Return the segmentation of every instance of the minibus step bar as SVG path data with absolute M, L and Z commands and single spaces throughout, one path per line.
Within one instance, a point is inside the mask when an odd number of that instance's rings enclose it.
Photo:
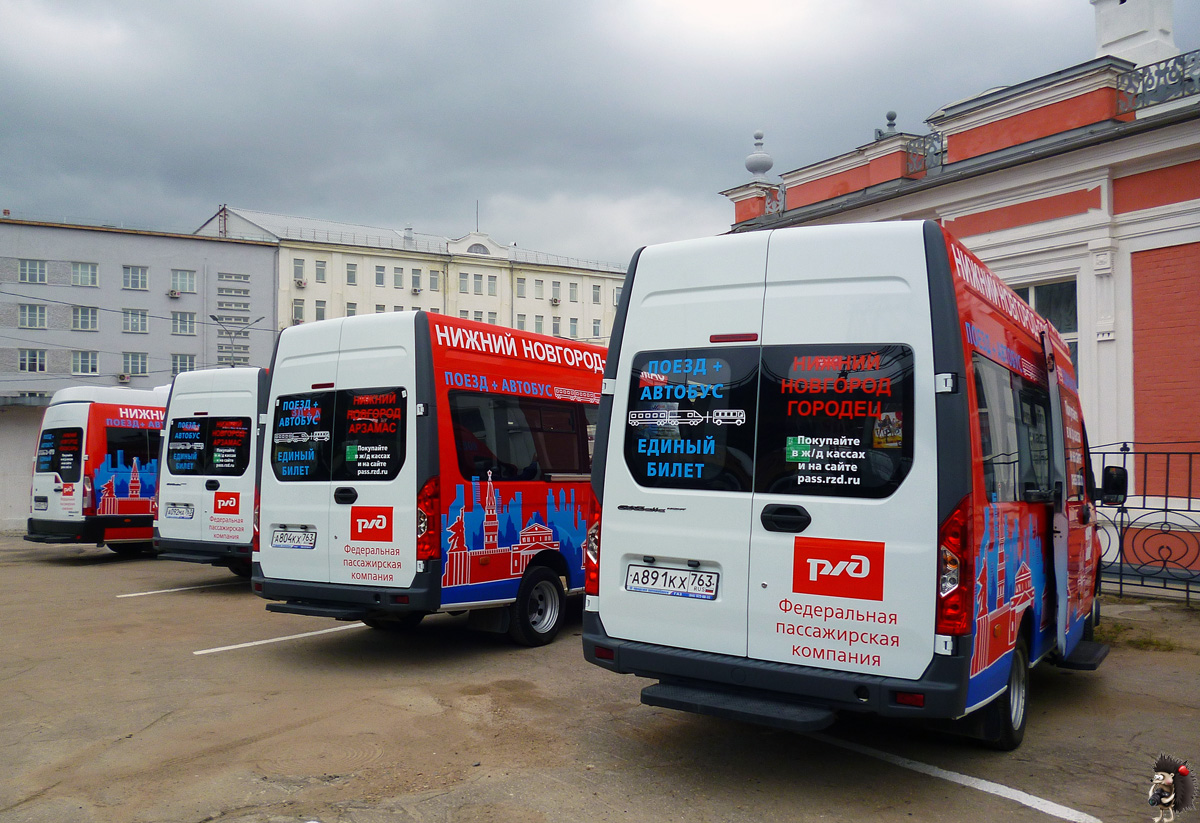
M 1092 641 L 1080 641 L 1069 656 L 1058 661 L 1057 666 L 1064 669 L 1092 671 L 1097 669 L 1109 652 L 1109 645 Z
M 266 610 L 270 612 L 334 618 L 340 620 L 359 620 L 367 616 L 369 612 L 367 608 L 359 606 L 348 607 L 344 606 L 329 606 L 300 603 L 283 603 L 273 602 L 266 605 Z
M 804 705 L 767 698 L 678 684 L 658 683 L 644 688 L 641 693 L 641 702 L 647 705 L 691 712 L 800 732 L 817 731 L 830 726 L 836 718 L 835 712 L 829 708 Z

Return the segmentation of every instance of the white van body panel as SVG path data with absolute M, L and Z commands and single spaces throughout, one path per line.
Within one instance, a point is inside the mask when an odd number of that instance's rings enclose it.
M 214 368 L 181 373 L 174 381 L 164 427 L 164 449 L 161 471 L 160 503 L 156 525 L 160 537 L 166 539 L 213 542 L 222 544 L 249 543 L 252 539 L 256 460 L 258 453 L 258 398 L 259 368 Z M 169 435 L 176 420 L 214 418 L 247 418 L 250 424 L 250 460 L 241 475 L 172 474 L 170 457 L 172 446 Z
M 74 484 L 64 483 L 58 474 L 33 471 L 32 476 L 30 510 L 34 516 L 63 521 L 83 521 L 83 476 Z M 83 432 L 84 453 L 80 455 L 81 472 L 86 472 L 87 461 L 86 448 L 89 411 L 90 402 L 61 402 L 50 405 L 44 414 L 41 431 L 64 428 L 80 428 Z M 38 510 L 34 501 L 45 497 L 47 509 Z M 63 494 L 68 488 L 72 494 Z M 37 460 L 35 451 L 34 466 Z
M 702 569 L 721 573 L 715 601 L 668 597 L 629 591 L 618 585 L 606 585 L 599 593 L 606 627 L 612 636 L 736 656 L 746 655 L 747 564 L 753 503 L 750 495 L 719 495 L 687 489 L 653 489 L 637 486 L 620 456 L 610 461 L 605 494 L 609 503 L 603 516 L 603 545 L 643 548 L 635 551 L 602 551 L 600 576 L 607 581 L 622 581 L 629 564 L 642 564 L 645 556 L 652 556 L 657 566 L 687 569 L 689 560 L 700 560 Z M 628 377 L 630 356 L 639 351 L 672 348 L 709 348 L 712 329 L 759 334 L 762 323 L 762 297 L 766 270 L 768 233 L 755 233 L 646 248 L 639 261 L 639 273 L 629 297 L 629 314 L 640 319 L 626 328 L 618 374 Z M 623 443 L 630 390 L 629 379 L 616 380 L 611 444 Z M 621 510 L 621 505 L 642 508 Z

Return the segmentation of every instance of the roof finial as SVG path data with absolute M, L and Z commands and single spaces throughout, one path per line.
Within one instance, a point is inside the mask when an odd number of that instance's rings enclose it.
M 754 135 L 755 141 L 755 151 L 746 157 L 745 164 L 746 169 L 753 175 L 753 179 L 757 181 L 765 181 L 767 172 L 774 166 L 773 158 L 763 150 L 763 139 L 764 135 L 762 131 L 756 131 Z
M 897 113 L 894 111 L 887 111 L 886 116 L 887 122 L 886 129 L 875 129 L 875 140 L 877 141 L 893 135 L 897 134 L 896 125 Z

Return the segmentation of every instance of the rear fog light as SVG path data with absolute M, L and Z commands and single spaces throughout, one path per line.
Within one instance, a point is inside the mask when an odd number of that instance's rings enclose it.
M 911 707 L 923 708 L 925 704 L 925 697 L 923 693 L 905 692 L 895 692 L 894 695 L 895 702 L 900 705 L 913 706 Z
M 409 596 L 405 594 L 401 594 L 399 595 L 394 595 L 390 598 L 393 604 L 398 604 L 405 605 L 409 603 Z
M 594 650 L 597 659 L 613 661 L 615 658 L 615 653 L 613 649 L 601 646 L 596 646 Z

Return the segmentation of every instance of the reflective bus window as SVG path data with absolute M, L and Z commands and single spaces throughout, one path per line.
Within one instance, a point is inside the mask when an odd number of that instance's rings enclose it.
M 271 464 L 275 477 L 284 482 L 328 481 L 330 477 L 334 393 L 330 391 L 279 396 L 276 400 L 270 437 Z
M 335 401 L 332 455 L 332 480 L 340 482 L 367 480 L 393 480 L 399 473 L 405 461 L 407 390 L 398 387 L 338 390 Z
M 81 476 L 82 448 L 83 428 L 75 427 L 46 429 L 41 434 L 36 459 L 35 471 L 39 473 L 57 473 L 63 482 L 78 482 Z
M 594 407 L 583 404 L 508 395 L 451 390 L 448 397 L 459 469 L 463 479 L 484 478 L 491 471 L 493 481 L 520 481 L 541 480 L 552 474 L 587 474 L 591 470 L 588 438 L 589 422 L 594 421 Z M 588 410 L 593 410 L 593 416 L 588 418 Z
M 205 417 L 173 419 L 168 432 L 166 462 L 168 473 L 179 476 L 199 475 L 204 476 L 241 476 L 250 465 L 251 420 L 247 417 L 210 418 Z

